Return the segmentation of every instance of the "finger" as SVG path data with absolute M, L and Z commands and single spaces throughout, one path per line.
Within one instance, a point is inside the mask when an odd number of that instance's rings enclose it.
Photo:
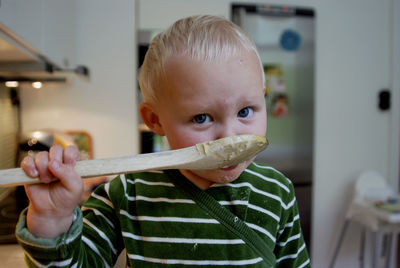
M 68 190 L 73 191 L 78 191 L 79 189 L 83 189 L 81 177 L 77 174 L 73 167 L 61 163 L 56 160 L 51 160 L 49 166 L 50 171 L 51 170 L 52 174 L 54 174 Z
M 35 165 L 34 159 L 30 156 L 26 156 L 21 162 L 21 167 L 28 176 L 32 177 L 36 177 L 40 174 L 39 173 Z
M 72 167 L 74 167 L 77 160 L 79 160 L 80 154 L 80 153 L 77 147 L 75 146 L 68 146 L 64 151 L 64 163 L 69 166 Z
M 49 158 L 49 153 L 46 151 L 41 151 L 43 152 L 39 152 L 35 157 L 34 161 L 37 169 L 38 169 L 39 173 L 39 177 L 41 181 L 45 183 L 49 183 L 52 179 L 52 176 L 48 168 Z
M 51 147 L 49 153 L 49 157 L 50 161 L 52 159 L 57 160 L 57 161 L 62 163 L 63 161 L 63 147 L 60 145 L 56 144 Z

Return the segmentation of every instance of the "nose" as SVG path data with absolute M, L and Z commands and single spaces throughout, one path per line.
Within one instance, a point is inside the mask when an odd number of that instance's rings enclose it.
M 216 129 L 215 135 L 215 139 L 225 138 L 225 137 L 243 134 L 246 134 L 244 130 L 240 130 L 235 122 L 232 122 L 235 120 L 227 120 L 224 122 L 219 124 L 217 128 Z

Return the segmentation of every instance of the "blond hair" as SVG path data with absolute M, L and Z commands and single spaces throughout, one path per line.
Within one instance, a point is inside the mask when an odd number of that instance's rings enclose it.
M 220 59 L 225 59 L 231 56 L 236 55 L 243 50 L 255 52 L 259 60 L 260 58 L 255 45 L 245 33 L 242 29 L 230 21 L 222 17 L 205 15 L 184 18 L 177 21 L 167 29 L 154 37 L 147 52 L 139 74 L 139 82 L 144 101 L 151 103 L 156 101 L 157 97 L 157 82 L 161 79 L 165 69 L 165 63 L 170 56 L 188 56 L 196 60 L 210 61 Z M 260 61 L 260 66 L 263 77 L 263 81 L 265 85 L 264 71 Z

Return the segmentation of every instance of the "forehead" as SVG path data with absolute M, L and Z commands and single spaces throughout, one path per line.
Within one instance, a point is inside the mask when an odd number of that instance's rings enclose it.
M 252 51 L 243 51 L 234 55 L 224 58 L 209 60 L 197 60 L 185 55 L 181 56 L 169 57 L 165 62 L 165 71 L 161 79 L 159 86 L 161 94 L 178 95 L 183 98 L 191 95 L 211 93 L 212 94 L 216 93 L 221 89 L 237 88 L 238 87 L 244 90 L 250 90 L 253 88 L 263 90 L 263 75 L 258 56 Z

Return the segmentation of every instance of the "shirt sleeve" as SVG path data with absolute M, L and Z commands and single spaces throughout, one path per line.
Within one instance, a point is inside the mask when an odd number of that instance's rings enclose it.
M 74 220 L 69 230 L 56 238 L 52 239 L 39 238 L 30 233 L 26 225 L 26 218 L 27 208 L 22 212 L 16 228 L 16 236 L 25 253 L 25 260 L 29 268 L 30 267 L 112 267 L 116 261 L 123 248 L 123 244 L 118 219 L 115 215 L 114 206 L 108 195 L 108 190 L 109 184 L 106 191 L 104 185 L 99 186 L 84 205 L 82 208 L 76 207 L 74 210 Z M 117 185 L 119 180 L 115 180 Z
M 36 237 L 27 229 L 26 222 L 26 218 L 27 208 L 21 213 L 19 221 L 16 227 L 16 235 L 18 242 L 24 250 L 26 264 L 27 262 L 28 267 L 55 266 L 70 266 L 73 260 L 70 253 L 78 246 L 82 231 L 82 214 L 79 208 L 77 206 L 74 211 L 74 219 L 72 225 L 68 231 L 53 239 Z
M 278 235 L 274 252 L 276 256 L 276 267 L 311 267 L 310 261 L 307 249 L 302 233 L 299 216 L 297 202 L 294 193 L 294 189 L 292 184 L 290 184 L 290 198 L 288 204 L 288 208 L 283 210 L 285 215 L 282 218 L 283 220 L 280 225 L 280 230 L 278 231 Z

